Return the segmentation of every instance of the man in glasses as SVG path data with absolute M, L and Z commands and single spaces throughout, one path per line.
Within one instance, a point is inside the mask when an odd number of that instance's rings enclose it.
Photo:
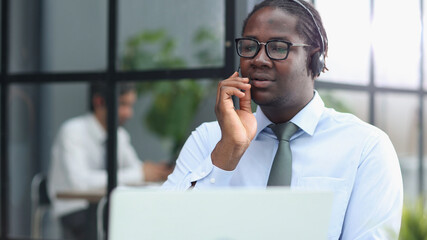
M 400 226 L 403 193 L 400 168 L 394 147 L 385 133 L 350 114 L 339 113 L 326 107 L 314 87 L 314 81 L 326 68 L 324 62 L 328 49 L 327 37 L 318 13 L 309 3 L 293 0 L 267 0 L 256 6 L 244 22 L 241 38 L 236 39 L 236 49 L 240 59 L 241 77 L 237 72 L 219 83 L 215 110 L 218 122 L 204 123 L 192 133 L 181 152 L 174 171 L 163 186 L 167 189 L 198 189 L 237 186 L 247 187 L 286 186 L 298 189 L 334 191 L 333 210 L 328 232 L 328 239 L 384 239 L 397 238 Z M 239 108 L 235 109 L 231 96 L 239 97 Z M 252 99 L 259 107 L 254 115 L 251 110 Z

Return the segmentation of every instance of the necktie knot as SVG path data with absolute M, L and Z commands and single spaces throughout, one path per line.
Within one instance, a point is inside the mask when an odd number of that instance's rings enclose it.
M 272 124 L 268 126 L 273 130 L 279 141 L 281 140 L 289 142 L 289 141 L 293 134 L 294 134 L 297 132 L 298 128 L 294 123 L 290 122 L 285 122 L 287 123 L 276 124 Z

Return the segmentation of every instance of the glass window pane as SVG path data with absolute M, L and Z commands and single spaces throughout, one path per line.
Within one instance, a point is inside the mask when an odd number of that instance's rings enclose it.
M 105 192 L 106 175 L 104 163 L 106 134 L 102 120 L 104 115 L 88 114 L 89 99 L 91 99 L 96 109 L 105 114 L 105 102 L 96 98 L 88 98 L 88 84 L 82 83 L 37 84 L 12 84 L 10 94 L 11 103 L 10 124 L 10 160 L 10 174 L 11 178 L 10 193 L 10 215 L 11 237 L 18 237 L 28 239 L 31 235 L 31 222 L 34 217 L 31 198 L 32 180 L 39 173 L 44 173 L 47 179 L 52 202 L 72 198 L 78 198 L 89 202 L 89 214 L 88 221 L 95 222 L 96 205 Z M 134 160 L 139 164 L 135 172 L 142 172 L 140 159 L 158 164 L 174 161 L 178 151 L 193 129 L 203 122 L 215 120 L 214 109 L 217 81 L 205 79 L 182 79 L 180 80 L 161 80 L 136 84 L 140 90 L 133 112 L 128 110 L 127 103 L 120 94 L 121 84 L 119 84 L 118 117 L 130 137 L 131 145 L 135 150 Z M 73 138 L 72 134 L 77 132 L 78 142 L 85 142 L 91 149 L 90 154 L 79 154 L 79 150 L 75 149 L 67 151 L 79 156 L 72 157 L 74 169 L 84 159 L 91 159 L 89 164 L 98 169 L 93 174 L 101 177 L 99 182 L 93 182 L 85 178 L 74 183 L 80 187 L 69 189 L 69 183 L 63 178 L 68 171 L 62 171 L 59 162 L 66 162 L 62 149 L 67 147 Z M 68 214 L 55 203 L 48 208 L 48 213 L 42 222 L 42 233 L 44 238 L 56 239 L 61 238 L 62 226 L 60 219 Z M 70 133 L 65 126 L 78 126 L 80 120 L 89 116 L 94 125 L 80 134 L 76 128 Z M 140 182 L 141 178 L 130 179 L 128 174 L 122 179 L 118 173 L 119 184 Z M 121 129 L 118 133 L 118 143 L 122 142 L 124 134 Z M 89 232 L 93 234 L 97 228 L 92 224 L 88 224 Z M 123 163 L 119 149 L 119 166 Z M 100 141 L 93 141 L 94 135 Z M 75 175 L 83 176 L 82 171 Z M 167 132 L 160 130 L 165 128 Z
M 66 84 L 13 84 L 10 88 L 10 113 L 9 118 L 10 128 L 9 147 L 10 154 L 9 158 L 10 194 L 9 198 L 10 204 L 10 236 L 29 240 L 30 237 L 47 239 L 62 239 L 60 218 L 67 208 L 55 204 L 47 205 L 47 208 L 37 208 L 38 204 L 33 197 L 37 190 L 36 175 L 41 174 L 47 177 L 47 186 L 51 191 L 53 186 L 58 187 L 58 192 L 48 192 L 52 202 L 57 193 L 67 193 L 65 187 L 69 182 L 63 176 L 66 176 L 66 171 L 53 171 L 62 175 L 61 179 L 56 179 L 49 175 L 50 166 L 59 166 L 54 164 L 53 156 L 59 155 L 51 153 L 70 145 L 71 138 L 60 138 L 58 133 L 61 125 L 70 118 L 83 114 L 87 111 L 87 84 L 66 83 Z M 75 153 L 78 157 L 73 158 L 73 167 L 80 166 L 79 161 L 85 157 L 72 149 L 68 149 L 69 152 Z M 90 204 L 93 213 L 88 216 L 96 223 L 96 204 Z M 88 224 L 93 227 L 91 232 L 96 233 L 96 226 Z M 84 136 L 79 136 L 78 141 L 84 141 Z M 38 218 L 36 213 L 36 209 L 41 210 Z M 40 228 L 31 228 L 38 223 Z M 85 205 L 85 200 L 79 203 Z M 106 179 L 105 173 L 102 178 Z M 66 198 L 62 195 L 61 199 Z
M 128 94 L 120 94 L 121 88 L 118 84 L 119 98 L 118 117 L 130 137 L 131 145 L 135 150 L 137 160 L 151 161 L 157 164 L 174 161 L 176 153 L 181 145 L 187 138 L 192 130 L 203 122 L 215 120 L 214 108 L 217 82 L 213 80 L 201 79 L 183 79 L 179 80 L 160 80 L 148 82 L 135 83 L 139 93 L 131 115 L 126 109 L 126 103 L 121 97 Z M 43 100 L 46 111 L 44 117 L 48 118 L 44 124 L 52 127 L 45 130 L 47 132 L 45 142 L 48 147 L 44 150 L 50 159 L 50 168 L 53 163 L 50 157 L 51 146 L 58 141 L 57 137 L 63 123 L 71 118 L 87 115 L 88 97 L 88 86 L 84 84 L 49 84 L 45 86 L 43 96 L 47 99 Z M 166 134 L 161 128 L 167 129 Z M 80 141 L 84 141 L 83 134 Z M 118 131 L 118 139 L 121 136 Z
M 225 15 L 225 1 L 195 0 L 184 0 L 180 1 L 168 0 L 128 0 L 119 2 L 119 16 L 118 63 L 118 69 L 125 70 L 181 69 L 211 67 L 221 67 L 224 63 Z
M 424 29 L 423 34 L 423 70 L 423 86 L 424 90 L 427 90 L 427 57 L 426 59 L 427 53 L 427 48 L 426 50 L 427 42 L 427 30 L 426 32 Z M 426 4 L 423 4 L 423 20 L 424 28 L 425 30 L 425 28 L 427 21 L 427 14 L 424 14 L 427 12 L 427 8 Z
M 369 97 L 368 93 L 357 91 L 339 90 L 327 89 L 319 89 L 318 91 L 324 102 L 326 107 L 334 108 L 336 111 L 352 113 L 353 114 L 365 122 L 369 122 Z
M 38 70 L 40 62 L 39 58 L 40 54 L 40 48 L 39 44 L 40 34 L 40 27 L 38 24 L 40 19 L 39 2 L 33 1 L 18 0 L 16 1 L 10 1 L 9 43 L 10 46 L 9 51 L 9 68 L 11 72 L 29 72 Z
M 37 113 L 35 98 L 36 94 L 36 85 L 22 85 L 11 85 L 9 88 L 9 114 L 8 118 L 9 124 L 9 134 L 8 138 L 9 148 L 9 160 L 8 158 L 9 167 L 8 171 L 9 175 L 9 220 L 9 236 L 27 238 L 30 236 L 31 217 L 31 206 L 30 193 L 32 176 L 35 170 L 37 159 L 35 149 L 36 149 L 37 129 L 36 123 Z
M 377 126 L 386 132 L 389 136 L 397 152 L 401 166 L 404 186 L 406 196 L 411 197 L 416 196 L 418 186 L 417 169 L 418 135 L 419 130 L 418 125 L 418 100 L 417 95 L 388 93 L 378 93 L 376 97 L 375 107 L 376 111 L 375 117 Z
M 138 101 L 135 105 L 134 117 L 130 119 L 125 126 L 129 131 L 133 133 L 132 138 L 136 150 L 143 160 L 149 159 L 155 161 L 169 161 L 174 162 L 177 154 L 182 146 L 183 142 L 188 138 L 191 132 L 203 122 L 216 120 L 214 109 L 216 94 L 217 81 L 209 79 L 182 79 L 180 80 L 158 80 L 149 83 L 147 82 L 138 83 L 139 93 Z
M 374 16 L 372 34 L 373 32 L 373 38 L 375 74 L 375 84 L 379 86 L 388 87 L 411 88 L 413 89 L 419 87 L 419 78 L 420 68 L 419 64 L 420 54 L 420 36 L 421 32 L 420 9 L 420 1 L 409 1 L 404 4 L 398 0 L 379 0 L 374 2 Z M 399 29 L 399 32 L 397 37 L 396 33 L 396 29 Z M 400 17 L 395 17 L 398 11 Z
M 324 0 L 316 0 L 316 7 L 321 15 L 327 34 L 329 42 L 329 47 L 328 56 L 326 59 L 326 65 L 330 70 L 320 76 L 320 80 L 330 81 L 344 83 L 367 85 L 369 81 L 370 47 L 370 0 L 356 1 Z
M 62 238 L 72 239 L 75 235 L 70 229 L 69 225 L 74 225 L 78 232 L 85 232 L 88 239 L 96 239 L 96 226 L 97 222 L 96 213 L 98 203 L 105 193 L 107 178 L 107 174 L 105 170 L 105 149 L 106 133 L 103 127 L 89 111 L 89 88 L 87 83 L 57 83 L 44 85 L 43 106 L 46 111 L 44 116 L 46 120 L 41 124 L 46 133 L 44 153 L 49 160 L 46 170 L 52 204 L 51 211 L 58 221 L 56 222 Z M 105 109 L 105 101 L 100 101 L 100 105 Z
M 424 164 L 423 171 L 423 190 L 425 194 L 427 191 L 427 99 L 425 96 L 424 98 L 424 109 L 423 114 L 424 112 L 423 118 L 424 122 L 423 129 L 424 127 L 423 135 L 424 139 L 423 152 L 424 155 L 422 156 L 423 160 L 423 166 Z M 416 175 L 418 181 L 419 178 L 419 170 L 420 164 L 416 164 L 418 173 Z
M 42 40 L 41 65 L 41 71 L 86 71 L 105 70 L 107 65 L 107 0 L 90 1 L 82 0 L 69 1 L 67 0 L 47 0 L 42 3 L 41 27 L 43 30 Z

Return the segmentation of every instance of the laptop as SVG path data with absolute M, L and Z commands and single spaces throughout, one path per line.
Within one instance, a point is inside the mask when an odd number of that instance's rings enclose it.
M 297 191 L 286 188 L 251 189 L 223 189 L 219 190 L 175 192 L 138 188 L 117 188 L 112 192 L 110 207 L 109 240 L 134 240 L 138 239 L 163 240 L 167 239 L 180 240 L 212 240 L 289 239 L 295 240 L 302 239 L 327 239 L 327 235 L 332 206 L 333 194 L 329 192 Z

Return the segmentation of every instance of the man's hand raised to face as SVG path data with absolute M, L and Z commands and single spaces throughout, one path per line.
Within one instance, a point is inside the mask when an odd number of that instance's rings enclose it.
M 222 135 L 221 139 L 217 144 L 211 155 L 213 164 L 221 169 L 230 171 L 235 169 L 241 157 L 249 146 L 250 143 L 255 136 L 257 127 L 256 119 L 251 110 L 251 99 L 249 79 L 240 77 L 236 71 L 235 73 L 225 80 L 221 81 L 218 85 L 215 110 L 216 116 L 220 126 Z M 239 98 L 240 109 L 235 109 L 233 104 L 232 97 L 233 95 Z

